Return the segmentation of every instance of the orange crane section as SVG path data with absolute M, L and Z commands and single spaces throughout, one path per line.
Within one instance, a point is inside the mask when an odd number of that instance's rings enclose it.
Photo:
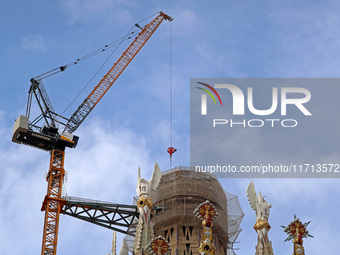
M 73 133 L 78 127 L 97 104 L 114 83 L 129 64 L 148 40 L 164 19 L 171 21 L 173 18 L 161 12 L 155 19 L 145 26 L 142 30 L 126 50 L 108 72 L 101 80 L 98 84 L 84 101 L 78 108 L 71 117 L 64 130 L 64 133 Z
M 64 164 L 64 151 L 58 150 L 53 149 L 52 152 L 49 172 L 46 179 L 48 183 L 47 192 L 41 210 L 46 212 L 45 213 L 42 248 L 41 255 L 54 255 L 56 254 L 58 234 L 59 222 L 59 217 L 63 207 L 67 201 L 61 198 L 62 192 L 62 188 L 63 180 L 65 175 Z

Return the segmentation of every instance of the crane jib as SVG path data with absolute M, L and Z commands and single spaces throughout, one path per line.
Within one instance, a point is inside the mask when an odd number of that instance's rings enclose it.
M 84 101 L 78 108 L 71 117 L 68 122 L 64 129 L 63 133 L 72 133 L 75 131 L 88 115 L 114 83 L 125 69 L 140 50 L 145 44 L 164 19 L 171 21 L 173 19 L 165 14 L 161 12 L 156 18 L 144 27 L 127 49 L 121 56 L 108 72 L 101 80 L 98 84 Z

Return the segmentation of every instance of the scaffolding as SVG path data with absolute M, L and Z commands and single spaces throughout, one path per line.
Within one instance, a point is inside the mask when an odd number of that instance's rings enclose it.
M 186 167 L 176 167 L 162 173 L 161 181 L 156 191 L 152 191 L 151 196 L 154 206 L 161 209 L 156 211 L 152 217 L 151 221 L 154 228 L 155 236 L 162 235 L 168 242 L 172 248 L 172 254 L 185 255 L 197 255 L 200 242 L 201 234 L 201 222 L 194 217 L 193 212 L 198 205 L 207 200 L 213 203 L 219 214 L 214 221 L 213 231 L 216 250 L 216 255 L 235 254 L 233 246 L 241 230 L 240 225 L 244 215 L 239 204 L 237 196 L 223 190 L 223 188 L 217 178 L 213 175 L 205 173 L 195 172 L 194 168 Z M 131 235 L 124 238 L 130 251 L 132 252 L 134 238 Z

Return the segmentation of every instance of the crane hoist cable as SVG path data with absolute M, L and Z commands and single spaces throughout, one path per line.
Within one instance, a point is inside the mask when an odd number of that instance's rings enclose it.
M 172 78 L 172 26 L 170 22 L 170 40 L 169 44 L 170 48 L 169 53 L 170 57 L 169 58 L 170 65 L 169 63 L 169 70 L 170 76 L 169 74 L 170 82 L 170 87 L 169 85 L 170 91 L 169 95 L 170 97 L 170 102 L 169 109 L 170 107 L 169 114 L 169 118 L 170 140 L 170 147 L 168 147 L 167 152 L 169 153 L 170 159 L 170 170 L 172 167 L 172 154 L 178 150 L 171 146 L 173 145 L 172 144 L 173 124 L 173 97 Z

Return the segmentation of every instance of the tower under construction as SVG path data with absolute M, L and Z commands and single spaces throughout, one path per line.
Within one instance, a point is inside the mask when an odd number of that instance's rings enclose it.
M 150 196 L 152 200 L 155 210 L 151 217 L 150 224 L 153 229 L 154 236 L 162 236 L 171 248 L 171 255 L 191 255 L 202 254 L 199 251 L 200 246 L 204 240 L 204 234 L 202 230 L 202 222 L 196 218 L 193 212 L 203 202 L 208 201 L 216 210 L 218 214 L 211 227 L 212 236 L 210 237 L 211 243 L 214 247 L 214 254 L 219 255 L 235 254 L 233 246 L 241 230 L 240 225 L 244 215 L 239 204 L 238 197 L 225 191 L 218 180 L 215 176 L 207 173 L 197 172 L 192 168 L 188 167 L 177 167 L 161 173 L 159 186 L 150 192 Z M 134 253 L 133 247 L 135 242 L 135 238 L 128 234 L 125 238 L 125 245 L 130 252 Z M 133 223 L 129 232 L 134 232 Z

